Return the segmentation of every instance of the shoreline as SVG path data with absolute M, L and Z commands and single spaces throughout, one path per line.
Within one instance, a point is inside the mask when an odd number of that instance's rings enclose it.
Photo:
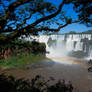
M 68 82 L 69 81 L 71 81 L 74 86 L 75 87 L 80 90 L 78 91 L 81 92 L 87 92 L 91 89 L 92 81 L 92 73 L 89 73 L 85 67 L 78 64 L 74 65 L 65 65 L 58 63 L 50 61 L 49 62 L 48 64 L 50 65 L 45 66 L 47 65 L 41 62 L 40 64 L 36 63 L 34 63 L 38 66 L 33 65 L 33 67 L 33 68 L 26 69 L 20 68 L 15 69 L 13 70 L 14 69 L 4 71 L 4 73 L 6 76 L 11 75 L 18 79 L 18 78 L 22 78 L 26 80 L 27 78 L 29 81 L 37 75 L 41 75 L 43 77 L 47 80 L 50 78 L 48 77 L 53 77 L 56 81 L 64 79 L 65 80 Z M 32 67 L 32 66 L 28 65 L 31 67 Z M 50 63 L 52 64 L 49 64 Z

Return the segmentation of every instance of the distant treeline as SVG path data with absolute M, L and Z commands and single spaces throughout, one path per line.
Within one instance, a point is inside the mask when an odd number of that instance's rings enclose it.
M 44 35 L 59 35 L 72 34 L 92 34 L 92 30 L 87 30 L 89 31 L 79 32 L 71 31 L 67 33 L 60 33 L 56 32 L 47 34 Z
M 68 33 L 64 33 L 67 34 L 92 34 L 92 30 L 90 30 L 83 32 L 79 32 L 71 31 Z

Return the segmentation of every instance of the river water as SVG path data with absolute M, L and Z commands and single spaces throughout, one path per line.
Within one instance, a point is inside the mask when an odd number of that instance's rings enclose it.
M 48 77 L 53 77 L 57 80 L 64 79 L 68 82 L 69 81 L 71 81 L 75 88 L 79 89 L 79 92 L 88 92 L 92 87 L 92 75 L 91 71 L 90 74 L 87 70 L 88 67 L 84 61 L 84 63 L 78 60 L 68 59 L 70 60 L 64 59 L 63 58 L 61 63 L 59 58 L 59 60 L 55 59 L 58 61 L 42 61 L 36 64 L 28 65 L 28 66 L 24 68 L 24 67 L 13 69 L 5 70 L 1 71 L 8 75 L 12 75 L 16 77 L 17 78 L 22 78 L 31 80 L 33 78 L 37 75 L 41 75 L 42 76 L 46 79 L 50 78 Z M 64 62 L 66 63 L 63 63 Z

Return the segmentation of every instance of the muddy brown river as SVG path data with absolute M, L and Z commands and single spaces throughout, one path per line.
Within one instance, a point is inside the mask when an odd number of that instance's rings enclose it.
M 89 92 L 87 91 L 92 90 L 92 72 L 88 72 L 87 70 L 88 66 L 86 65 L 87 64 L 79 61 L 73 60 L 68 60 L 73 62 L 70 64 L 66 64 L 58 62 L 52 61 L 43 61 L 36 64 L 29 65 L 26 67 L 22 67 L 14 69 L 4 70 L 0 71 L 0 72 L 4 72 L 6 74 L 15 76 L 17 78 L 23 78 L 31 80 L 33 78 L 37 75 L 38 75 L 38 74 L 42 76 L 46 79 L 50 78 L 48 77 L 53 77 L 57 80 L 62 79 L 60 80 L 65 79 L 67 81 L 71 81 L 75 88 L 76 87 L 79 91 L 80 92 Z

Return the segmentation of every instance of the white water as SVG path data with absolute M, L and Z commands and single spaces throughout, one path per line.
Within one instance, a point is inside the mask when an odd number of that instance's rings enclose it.
M 89 55 L 87 59 L 88 60 L 92 59 L 92 48 L 89 53 Z
M 88 59 L 92 59 L 92 43 L 90 46 L 88 42 L 89 41 L 91 41 L 92 39 L 92 34 L 71 34 L 65 35 L 65 34 L 63 35 L 48 35 L 50 36 L 46 35 L 37 36 L 33 37 L 35 36 L 30 36 L 25 39 L 25 40 L 29 40 L 30 42 L 30 37 L 34 39 L 36 39 L 36 41 L 43 42 L 46 44 L 46 50 L 50 52 L 49 54 L 46 54 L 47 57 L 53 59 L 51 60 L 58 61 L 58 62 L 65 61 L 61 63 L 69 63 L 70 65 L 70 62 L 67 62 L 67 58 L 69 61 L 70 57 L 68 56 L 69 52 L 74 51 L 82 51 L 87 53 L 90 55 L 86 58 Z M 50 37 L 52 39 L 52 43 L 54 41 L 57 41 L 53 43 L 55 44 L 51 44 L 51 46 L 48 45 L 48 41 Z

